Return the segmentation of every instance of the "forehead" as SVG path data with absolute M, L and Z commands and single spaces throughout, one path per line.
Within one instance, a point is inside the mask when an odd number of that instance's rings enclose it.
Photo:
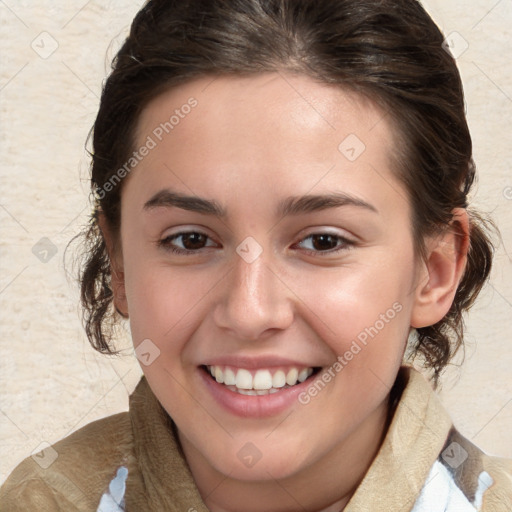
M 289 132 L 302 132 L 303 137 L 312 132 L 331 132 L 341 138 L 346 130 L 353 129 L 363 138 L 366 133 L 374 131 L 373 135 L 391 142 L 392 135 L 387 122 L 382 122 L 388 114 L 363 95 L 337 85 L 320 83 L 307 76 L 280 72 L 271 72 L 247 76 L 224 75 L 220 76 L 205 76 L 175 87 L 159 95 L 146 105 L 137 123 L 137 139 L 155 130 L 155 122 L 168 122 L 174 112 L 181 119 L 173 121 L 173 136 L 187 129 L 178 126 L 184 118 L 181 109 L 190 110 L 185 106 L 193 99 L 197 100 L 198 108 L 194 108 L 192 114 L 201 118 L 201 125 L 193 128 L 211 130 L 210 123 L 215 123 L 216 131 L 227 131 L 231 126 L 244 124 L 247 131 L 254 132 L 254 127 L 263 135 L 261 128 L 285 128 Z
M 154 147 L 129 178 L 139 182 L 137 189 L 146 195 L 171 182 L 202 195 L 214 195 L 222 199 L 241 185 L 257 194 L 265 186 L 267 196 L 285 188 L 304 193 L 311 189 L 347 188 L 356 193 L 366 188 L 365 194 L 372 195 L 371 188 L 387 197 L 397 192 L 404 198 L 405 193 L 391 172 L 393 149 L 396 145 L 395 136 L 387 120 L 386 113 L 365 97 L 333 85 L 321 84 L 308 77 L 277 72 L 243 77 L 231 76 L 203 77 L 167 91 L 151 101 L 140 115 L 136 133 L 137 148 L 152 138 Z

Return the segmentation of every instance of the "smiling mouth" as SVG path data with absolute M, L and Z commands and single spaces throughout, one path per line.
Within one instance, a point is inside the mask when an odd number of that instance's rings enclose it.
M 210 366 L 202 365 L 201 369 L 207 373 L 211 379 L 224 386 L 232 392 L 244 395 L 259 396 L 276 393 L 300 384 L 320 372 L 321 367 L 293 367 L 251 370 L 226 366 Z

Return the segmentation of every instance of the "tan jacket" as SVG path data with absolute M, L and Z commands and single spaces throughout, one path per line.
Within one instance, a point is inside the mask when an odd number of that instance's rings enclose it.
M 207 512 L 177 440 L 175 426 L 157 400 L 143 377 L 130 398 L 129 410 L 91 423 L 53 445 L 58 457 L 46 470 L 36 462 L 37 456 L 27 458 L 16 467 L 0 490 L 0 512 L 98 512 L 102 500 L 101 512 L 119 511 L 136 512 Z M 385 439 L 375 459 L 344 512 L 462 512 L 480 510 L 487 512 L 512 512 L 512 460 L 488 456 L 457 432 L 434 391 L 420 373 L 408 366 L 399 370 L 405 386 Z M 126 486 L 109 485 L 117 475 L 119 484 L 120 468 L 127 470 Z M 112 508 L 104 504 L 116 494 L 121 506 Z

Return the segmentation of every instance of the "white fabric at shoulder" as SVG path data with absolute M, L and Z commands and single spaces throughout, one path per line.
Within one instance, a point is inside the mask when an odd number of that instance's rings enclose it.
M 108 491 L 103 494 L 98 507 L 97 512 L 124 512 L 124 497 L 126 489 L 126 481 L 128 474 L 128 469 L 124 466 L 118 467 L 118 469 L 115 477 L 111 480 Z
M 477 512 L 481 510 L 482 499 L 484 491 L 492 485 L 493 480 L 489 474 L 485 471 L 481 472 L 478 478 L 479 484 L 473 505 L 461 490 L 456 484 L 452 476 L 444 465 L 437 460 L 433 465 L 422 491 L 411 512 L 430 512 L 434 510 L 442 510 L 446 512 Z

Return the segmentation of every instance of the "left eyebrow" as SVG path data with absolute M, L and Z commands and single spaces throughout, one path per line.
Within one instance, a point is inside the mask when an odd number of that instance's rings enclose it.
M 329 193 L 331 194 L 318 195 L 291 196 L 279 202 L 276 212 L 276 216 L 281 217 L 292 216 L 345 206 L 353 206 L 369 210 L 375 213 L 379 213 L 375 207 L 366 201 L 344 193 Z M 224 219 L 227 217 L 227 210 L 214 200 L 207 199 L 196 196 L 190 196 L 168 189 L 163 189 L 152 196 L 143 206 L 143 210 L 148 211 L 158 207 L 165 207 L 169 208 L 174 207 Z
M 283 217 L 291 215 L 296 215 L 345 206 L 355 206 L 361 208 L 366 209 L 375 213 L 379 213 L 377 209 L 368 202 L 345 193 L 331 193 L 324 195 L 314 195 L 294 196 L 287 198 L 279 203 L 277 213 L 278 215 Z

